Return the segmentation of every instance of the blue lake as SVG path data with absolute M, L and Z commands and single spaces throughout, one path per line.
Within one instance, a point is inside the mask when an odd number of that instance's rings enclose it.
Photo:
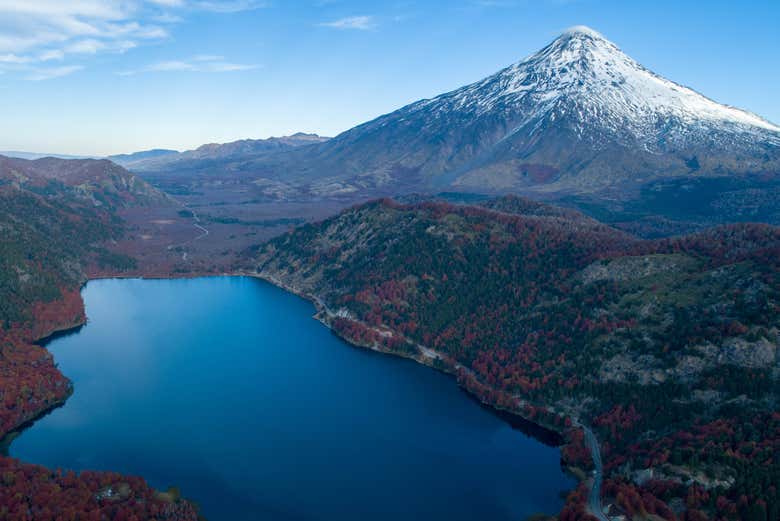
M 561 506 L 560 492 L 575 485 L 559 468 L 559 450 L 541 443 L 477 403 L 457 387 L 455 379 L 410 361 L 351 347 L 311 317 L 315 309 L 309 302 L 255 279 L 222 277 L 187 280 L 103 280 L 90 282 L 83 291 L 89 322 L 80 332 L 52 340 L 48 345 L 64 374 L 74 381 L 75 392 L 65 405 L 38 421 L 11 445 L 11 455 L 29 462 L 68 469 L 112 470 L 145 477 L 155 488 L 180 487 L 184 495 L 198 503 L 209 521 L 276 520 L 377 520 L 422 519 L 518 521 L 535 512 L 556 513 Z

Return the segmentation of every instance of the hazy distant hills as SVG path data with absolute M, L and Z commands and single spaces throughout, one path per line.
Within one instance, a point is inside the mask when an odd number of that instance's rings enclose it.
M 275 137 L 264 139 L 247 139 L 223 144 L 215 143 L 202 145 L 196 149 L 183 152 L 172 150 L 158 149 L 122 155 L 110 156 L 109 159 L 121 165 L 139 172 L 157 172 L 198 171 L 211 168 L 228 168 L 228 162 L 248 160 L 258 156 L 275 152 L 280 152 L 307 145 L 323 143 L 329 139 L 314 134 L 297 133 L 291 136 Z
M 90 157 L 86 156 L 81 156 L 60 154 L 42 153 L 18 151 L 0 151 L 0 156 L 31 160 L 39 159 L 49 157 L 61 159 L 86 159 Z
M 153 149 L 134 153 L 109 156 L 106 158 L 122 166 L 127 167 L 149 160 L 157 159 L 168 156 L 176 156 L 181 153 L 177 151 L 168 149 Z

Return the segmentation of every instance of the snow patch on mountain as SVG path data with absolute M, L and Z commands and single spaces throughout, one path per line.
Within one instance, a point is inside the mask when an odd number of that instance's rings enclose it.
M 758 136 L 775 144 L 780 144 L 780 127 L 752 113 L 715 102 L 691 89 L 664 78 L 645 68 L 596 31 L 585 26 L 576 26 L 568 30 L 542 50 L 486 79 L 432 99 L 421 101 L 404 109 L 406 113 L 431 112 L 434 118 L 456 111 L 477 117 L 497 113 L 510 116 L 516 123 L 514 132 L 531 132 L 553 121 L 567 121 L 576 132 L 583 134 L 595 127 L 634 141 L 644 142 L 649 149 L 662 141 L 686 143 L 692 140 L 711 139 L 713 132 L 722 133 L 738 140 L 750 140 Z

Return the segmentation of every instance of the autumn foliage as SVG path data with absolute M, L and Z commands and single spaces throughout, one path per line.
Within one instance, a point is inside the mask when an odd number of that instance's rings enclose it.
M 729 346 L 777 345 L 780 322 L 780 228 L 750 224 L 722 226 L 693 235 L 661 240 L 640 240 L 575 212 L 511 198 L 486 204 L 489 208 L 428 202 L 406 205 L 385 199 L 356 207 L 321 223 L 307 225 L 247 253 L 261 274 L 293 284 L 304 292 L 323 298 L 329 307 L 342 313 L 332 324 L 336 332 L 355 343 L 405 353 L 419 345 L 438 353 L 446 369 L 455 372 L 461 385 L 486 402 L 566 434 L 562 453 L 565 463 L 587 469 L 591 463 L 580 432 L 572 426 L 571 416 L 591 424 L 600 441 L 604 466 L 610 480 L 604 496 L 625 513 L 672 519 L 721 518 L 769 521 L 780 518 L 776 486 L 780 480 L 775 431 L 764 428 L 735 428 L 752 418 L 770 419 L 768 405 L 779 398 L 777 374 L 745 348 L 732 359 Z M 582 496 L 573 493 L 560 517 L 583 520 Z M 674 499 L 684 506 L 674 512 L 669 505 Z M 740 407 L 728 406 L 729 400 L 742 399 Z M 716 425 L 731 425 L 731 430 L 716 431 Z M 606 370 L 607 361 L 618 369 Z
M 24 183 L 18 183 L 17 175 L 27 163 L 0 158 L 0 439 L 64 401 L 71 392 L 71 383 L 58 370 L 50 353 L 35 342 L 52 333 L 82 324 L 86 319 L 79 291 L 87 265 L 115 271 L 131 261 L 125 257 L 108 253 L 102 246 L 105 241 L 120 236 L 122 229 L 117 217 L 109 209 L 111 204 L 122 204 L 122 193 L 115 200 L 102 192 L 106 185 L 101 183 L 87 198 L 82 198 L 84 186 L 70 188 L 29 171 Z M 0 455 L 0 520 L 49 521 L 80 520 L 85 521 L 196 520 L 197 514 L 192 504 L 170 496 L 160 496 L 141 479 L 103 472 L 65 472 L 23 463 Z M 82 184 L 87 171 L 70 171 Z M 102 171 L 106 168 L 95 162 L 87 165 Z M 90 197 L 102 199 L 102 205 L 95 205 Z

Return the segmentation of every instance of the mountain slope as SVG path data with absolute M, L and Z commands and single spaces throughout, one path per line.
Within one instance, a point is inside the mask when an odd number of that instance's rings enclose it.
M 613 188 L 624 190 L 656 178 L 687 175 L 708 176 L 759 174 L 777 175 L 780 170 L 780 127 L 753 114 L 720 104 L 649 71 L 595 31 L 581 27 L 567 31 L 541 51 L 481 81 L 428 100 L 422 100 L 346 132 L 321 145 L 252 164 L 264 176 L 269 171 L 299 179 L 302 183 L 323 184 L 323 178 L 360 188 L 386 186 L 391 193 L 398 186 L 436 187 L 453 186 L 463 190 L 504 191 L 521 189 L 586 193 Z
M 259 276 L 309 297 L 318 304 L 319 317 L 350 342 L 384 352 L 399 354 L 456 374 L 461 384 L 484 401 L 565 433 L 569 443 L 561 453 L 566 464 L 588 469 L 589 461 L 576 420 L 592 426 L 600 441 L 604 467 L 604 502 L 614 504 L 611 516 L 625 515 L 626 519 L 776 519 L 780 511 L 780 497 L 774 484 L 780 479 L 780 462 L 771 456 L 780 450 L 780 381 L 778 339 L 780 324 L 780 228 L 763 225 L 730 225 L 683 238 L 642 242 L 575 212 L 513 198 L 488 203 L 497 210 L 432 202 L 403 205 L 387 200 L 357 206 L 323 222 L 301 227 L 247 253 Z M 573 493 L 559 519 L 587 519 L 582 490 Z
M 167 197 L 144 181 L 111 162 L 104 160 L 68 160 L 49 158 L 35 160 L 13 159 L 0 156 L 0 300 L 0 330 L 31 323 L 35 304 L 55 300 L 63 292 L 76 290 L 85 279 L 86 267 L 94 267 L 119 270 L 132 266 L 135 261 L 125 256 L 109 252 L 105 246 L 122 237 L 126 230 L 126 224 L 119 215 L 119 211 L 131 207 L 145 207 L 158 204 L 170 205 Z
M 57 198 L 73 197 L 90 201 L 95 206 L 106 206 L 113 209 L 134 205 L 143 205 L 159 203 L 166 201 L 166 196 L 140 178 L 108 160 L 43 158 L 34 160 L 29 160 L 0 156 L 0 185 L 10 185 L 20 190 L 26 190 Z

